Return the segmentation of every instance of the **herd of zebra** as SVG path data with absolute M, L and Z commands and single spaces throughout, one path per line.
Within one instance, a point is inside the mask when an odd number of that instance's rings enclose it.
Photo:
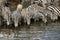
M 36 2 L 36 1 L 30 5 L 26 8 L 25 7 L 24 9 L 22 4 L 18 4 L 16 10 L 12 11 L 10 9 L 8 6 L 1 4 L 2 14 L 1 15 L 3 18 L 5 23 L 6 22 L 7 25 L 9 25 L 13 22 L 12 21 L 14 22 L 14 26 L 17 27 L 19 22 L 20 24 L 23 18 L 24 21 L 23 22 L 28 24 L 26 25 L 30 25 L 31 21 L 31 19 L 34 19 L 35 22 L 40 20 L 41 18 L 43 22 L 46 23 L 48 22 L 48 17 L 50 21 L 51 18 L 51 21 L 55 21 L 59 19 L 57 18 L 60 17 L 60 10 L 58 6 L 53 5 L 49 5 L 47 6 L 44 2 L 46 1 L 43 1 L 42 5 L 44 6 L 37 5 L 39 4 L 39 1 Z M 1 22 L 1 17 L 0 18 L 0 24 Z M 49 4 L 50 4 L 50 3 L 49 2 Z

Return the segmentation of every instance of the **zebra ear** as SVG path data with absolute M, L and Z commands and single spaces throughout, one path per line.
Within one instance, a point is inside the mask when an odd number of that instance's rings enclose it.
M 43 6 L 41 3 L 38 3 L 38 6 L 44 7 Z

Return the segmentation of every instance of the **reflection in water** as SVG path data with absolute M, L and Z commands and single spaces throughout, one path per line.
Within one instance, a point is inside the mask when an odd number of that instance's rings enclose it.
M 45 25 L 44 23 L 38 23 L 38 21 L 36 25 L 36 23 L 32 24 L 29 26 L 23 25 L 25 26 L 21 26 L 17 28 L 12 27 L 8 27 L 0 28 L 0 40 L 59 40 L 60 38 L 60 28 L 59 23 L 55 22 Z

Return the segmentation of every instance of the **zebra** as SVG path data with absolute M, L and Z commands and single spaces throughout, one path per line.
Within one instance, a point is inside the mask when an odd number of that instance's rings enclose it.
M 14 22 L 14 26 L 17 27 L 19 22 L 20 20 L 21 22 L 21 12 L 22 6 L 23 5 L 19 4 L 18 3 L 17 8 L 16 10 L 12 12 L 12 19 Z
M 9 7 L 5 6 L 3 6 L 2 9 L 2 15 L 8 26 L 9 24 L 10 26 L 10 24 L 11 18 L 10 20 L 11 16 L 11 11 Z

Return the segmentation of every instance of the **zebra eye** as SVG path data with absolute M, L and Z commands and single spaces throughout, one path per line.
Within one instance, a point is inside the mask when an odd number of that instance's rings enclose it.
M 47 3 L 44 5 L 49 5 Z

